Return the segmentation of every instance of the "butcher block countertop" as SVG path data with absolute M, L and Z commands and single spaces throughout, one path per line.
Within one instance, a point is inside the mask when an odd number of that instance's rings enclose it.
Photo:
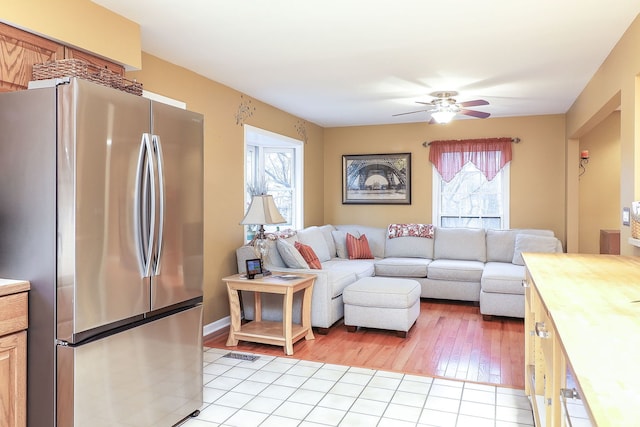
M 3 296 L 21 292 L 28 291 L 30 288 L 30 283 L 27 281 L 20 280 L 4 279 L 0 278 L 0 297 Z
M 524 256 L 526 265 L 544 305 L 548 312 L 581 394 L 593 421 L 599 426 L 626 426 L 639 425 L 640 415 L 640 258 L 627 256 L 572 254 L 535 254 L 529 253 Z

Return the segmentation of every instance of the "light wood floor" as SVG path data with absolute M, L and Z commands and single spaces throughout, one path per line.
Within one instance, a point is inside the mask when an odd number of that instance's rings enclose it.
M 421 315 L 405 339 L 398 337 L 391 331 L 360 328 L 354 333 L 348 333 L 341 320 L 335 324 L 326 335 L 315 334 L 315 340 L 296 342 L 293 358 L 337 364 L 457 379 L 524 389 L 524 323 L 522 319 L 496 318 L 490 321 L 483 320 L 478 307 L 467 303 L 427 300 L 421 301 Z M 241 341 L 237 347 L 226 347 L 227 331 L 205 338 L 205 346 L 280 356 L 284 356 L 283 347 Z

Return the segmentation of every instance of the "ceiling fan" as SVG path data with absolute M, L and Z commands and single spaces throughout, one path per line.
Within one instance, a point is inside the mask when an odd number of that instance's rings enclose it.
M 488 101 L 480 99 L 462 102 L 457 102 L 453 97 L 459 94 L 455 91 L 439 91 L 428 94 L 434 98 L 431 102 L 426 102 L 416 101 L 417 103 L 430 106 L 426 109 L 396 114 L 392 116 L 397 116 L 422 112 L 431 112 L 431 118 L 430 123 L 447 123 L 452 120 L 455 115 L 460 114 L 483 119 L 489 117 L 490 113 L 474 110 L 470 110 L 465 107 L 489 105 Z

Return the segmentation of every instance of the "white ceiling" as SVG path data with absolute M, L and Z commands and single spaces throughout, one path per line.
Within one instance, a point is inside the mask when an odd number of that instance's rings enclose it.
M 429 92 L 458 90 L 457 100 L 486 99 L 491 105 L 474 108 L 498 117 L 565 113 L 640 11 L 640 0 L 271 0 L 92 0 L 97 3 L 140 24 L 144 51 L 181 66 L 304 119 L 326 127 L 427 121 L 427 113 L 391 117 L 395 114 L 421 109 L 415 101 L 430 101 Z

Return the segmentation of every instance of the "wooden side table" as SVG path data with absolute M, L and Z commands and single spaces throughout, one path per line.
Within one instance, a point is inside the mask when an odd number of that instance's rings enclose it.
M 293 343 L 303 338 L 310 340 L 314 339 L 311 324 L 311 297 L 316 276 L 312 274 L 289 274 L 273 272 L 273 275 L 262 278 L 248 279 L 240 274 L 226 277 L 221 279 L 226 283 L 229 297 L 231 324 L 226 346 L 236 346 L 239 340 L 284 346 L 285 355 L 293 355 Z M 283 294 L 283 311 L 282 322 L 268 321 L 262 321 L 261 293 Z M 239 295 L 239 291 L 252 291 L 255 295 L 255 319 L 242 325 Z M 301 324 L 294 324 L 292 318 L 293 296 L 298 291 L 304 291 L 301 312 Z

